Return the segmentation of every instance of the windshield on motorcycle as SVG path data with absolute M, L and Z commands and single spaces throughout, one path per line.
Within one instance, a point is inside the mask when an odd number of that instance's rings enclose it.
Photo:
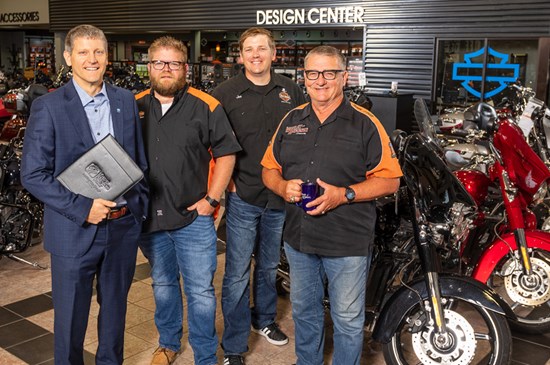
M 469 206 L 476 206 L 473 199 L 460 182 L 447 166 L 441 157 L 441 150 L 424 100 L 418 98 L 415 103 L 415 115 L 421 132 L 407 137 L 400 159 L 405 181 L 409 189 L 417 198 L 427 219 L 432 222 L 445 222 L 449 211 L 453 204 L 459 202 Z

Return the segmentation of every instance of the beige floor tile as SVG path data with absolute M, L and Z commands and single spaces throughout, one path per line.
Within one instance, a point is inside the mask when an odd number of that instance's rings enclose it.
M 148 261 L 146 257 L 145 257 L 140 249 L 138 249 L 138 251 L 136 261 L 136 265 L 137 265 L 149 262 Z
M 35 315 L 27 318 L 30 321 L 51 332 L 55 331 L 54 330 L 54 311 L 52 308 L 51 310 L 41 313 Z
M 0 364 L 7 365 L 26 365 L 27 363 L 12 355 L 8 352 L 3 349 L 0 348 Z
M 152 288 L 150 284 L 144 283 L 141 281 L 137 281 L 132 284 L 128 296 L 128 302 L 134 303 L 153 296 Z
M 140 324 L 147 321 L 154 319 L 154 312 L 139 306 L 132 303 L 128 303 L 127 307 L 126 324 L 126 328 L 130 328 Z
M 158 345 L 159 335 L 153 319 L 150 320 L 146 321 L 136 325 L 130 328 L 126 327 L 126 333 L 129 333 L 148 342 L 153 345 Z
M 154 298 L 153 294 L 151 296 L 134 302 L 133 304 L 150 311 L 154 312 L 156 307 Z M 152 288 L 150 288 L 151 292 L 152 293 Z
M 127 332 L 126 332 L 125 336 L 124 347 L 124 357 L 131 357 L 138 354 L 143 352 L 143 351 L 151 348 L 153 352 L 156 347 L 155 345 L 152 346 L 150 342 L 144 340 Z
M 152 346 L 134 355 L 125 357 L 124 361 L 124 365 L 149 365 L 151 361 L 152 355 L 154 351 L 156 348 L 156 346 Z
M 94 295 L 91 300 L 90 311 L 89 315 L 92 317 L 97 317 L 99 314 L 100 306 L 98 302 L 97 301 L 97 296 Z
M 6 305 L 12 303 L 38 295 L 42 294 L 33 289 L 23 286 L 19 286 L 11 289 L 6 288 L 2 288 L 2 295 L 0 295 L 0 306 Z M 1 281 L 3 283 L 5 279 Z
M 97 316 L 90 316 L 88 322 L 88 323 L 85 340 L 84 339 L 84 344 L 85 346 L 89 344 L 95 343 L 95 346 L 97 346 L 98 337 L 97 322 Z M 94 352 L 95 354 L 95 348 L 94 350 L 93 354 Z

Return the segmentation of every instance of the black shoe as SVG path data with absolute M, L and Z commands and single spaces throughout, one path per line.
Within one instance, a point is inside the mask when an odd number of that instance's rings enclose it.
M 243 356 L 239 355 L 225 355 L 224 358 L 223 365 L 245 365 Z
M 279 346 L 284 345 L 288 343 L 288 337 L 281 331 L 276 323 L 273 323 L 263 328 L 259 329 L 252 327 L 252 331 L 261 335 L 265 337 L 269 343 Z

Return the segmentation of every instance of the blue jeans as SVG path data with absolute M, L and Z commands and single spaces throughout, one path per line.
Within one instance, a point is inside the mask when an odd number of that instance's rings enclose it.
M 290 265 L 291 295 L 292 313 L 295 326 L 295 347 L 297 358 L 297 365 L 322 365 L 325 335 L 324 310 L 322 302 L 325 293 L 324 284 L 328 279 L 328 293 L 330 302 L 331 316 L 334 326 L 333 340 L 334 344 L 333 364 L 359 365 L 363 345 L 366 280 L 370 262 L 370 256 L 333 257 L 302 253 L 285 243 L 284 248 Z
M 242 354 L 248 350 L 248 340 L 251 325 L 257 328 L 262 328 L 275 322 L 276 312 L 277 294 L 275 285 L 277 268 L 280 258 L 280 253 L 282 232 L 285 216 L 285 211 L 262 208 L 247 203 L 240 199 L 236 193 L 228 193 L 226 199 L 226 217 L 227 233 L 226 264 L 222 290 L 222 309 L 224 316 L 224 331 L 222 339 L 222 347 L 226 355 L 235 354 Z M 250 310 L 250 278 L 251 258 L 254 253 L 255 267 L 253 278 L 254 309 Z
M 161 231 L 142 235 L 140 241 L 140 248 L 150 262 L 153 289 L 156 306 L 155 315 L 155 323 L 160 335 L 159 346 L 175 351 L 179 351 L 181 345 L 183 312 L 182 295 L 180 287 L 180 272 L 183 279 L 185 294 L 187 298 L 188 312 L 189 342 L 193 350 L 195 365 L 208 365 L 217 364 L 216 352 L 218 343 L 215 326 L 216 300 L 213 283 L 213 279 L 217 264 L 216 249 L 217 238 L 212 216 L 199 216 L 190 224 L 180 229 L 169 231 Z

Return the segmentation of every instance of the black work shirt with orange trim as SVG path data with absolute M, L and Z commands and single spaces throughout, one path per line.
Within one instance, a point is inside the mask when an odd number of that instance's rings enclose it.
M 149 166 L 148 180 L 150 188 L 150 201 L 148 219 L 144 222 L 143 232 L 178 229 L 192 223 L 198 215 L 196 211 L 189 211 L 186 209 L 207 195 L 210 159 L 236 153 L 241 149 L 231 128 L 226 115 L 220 103 L 213 97 L 186 84 L 176 95 L 170 108 L 162 115 L 161 104 L 154 96 L 152 91 L 146 91 L 136 96 L 143 127 L 143 134 Z
M 267 146 L 283 117 L 293 108 L 305 103 L 305 96 L 297 84 L 289 78 L 272 72 L 269 84 L 262 86 L 256 86 L 246 77 L 243 70 L 237 75 L 224 82 L 214 90 L 212 95 L 221 102 L 228 116 L 233 129 L 243 150 L 237 153 L 237 159 L 232 178 L 236 186 L 238 196 L 247 203 L 264 208 L 284 210 L 284 200 L 264 186 L 261 176 L 262 169 L 260 162 Z
M 294 110 L 283 120 L 264 156 L 261 164 L 266 168 L 280 170 L 285 180 L 297 179 L 314 182 L 318 178 L 332 185 L 343 187 L 362 182 L 372 176 L 384 178 L 399 178 L 402 173 L 388 136 L 379 120 L 370 112 L 346 100 L 321 124 L 309 103 Z M 373 239 L 376 214 L 374 200 L 341 205 L 323 215 L 311 216 L 305 213 L 302 208 L 294 204 L 286 203 L 286 222 L 284 230 L 284 240 L 299 252 L 331 256 L 365 256 L 369 254 Z

